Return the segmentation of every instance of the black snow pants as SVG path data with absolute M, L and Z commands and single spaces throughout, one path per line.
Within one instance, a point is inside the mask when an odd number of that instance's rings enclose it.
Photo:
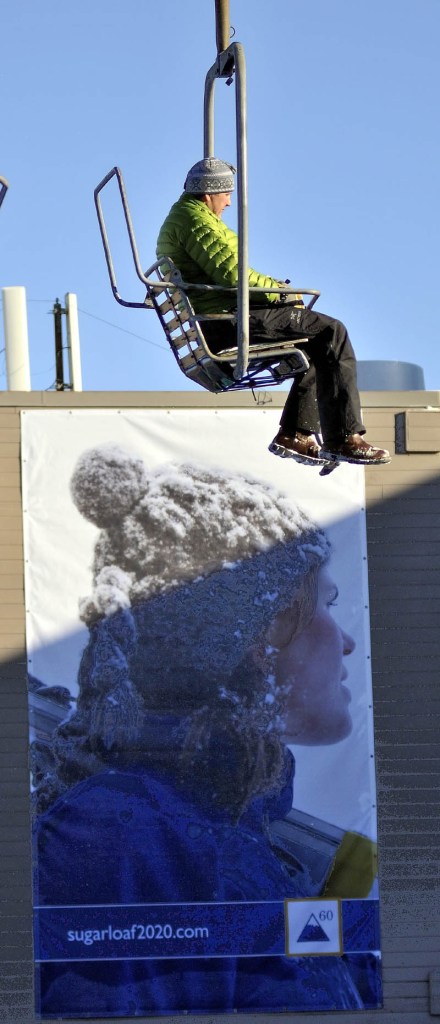
M 295 377 L 282 413 L 280 424 L 285 433 L 293 437 L 297 431 L 308 433 L 322 433 L 323 441 L 329 444 L 339 443 L 352 433 L 366 433 L 362 421 L 356 374 L 356 360 L 347 330 L 341 322 L 322 313 L 289 303 L 271 303 L 264 307 L 251 308 L 249 323 L 251 344 L 298 339 L 298 347 L 303 349 L 310 363 L 309 371 Z M 202 326 L 209 346 L 216 351 L 236 344 L 236 330 L 230 321 L 203 321 Z M 308 338 L 307 343 L 300 343 L 299 338 Z

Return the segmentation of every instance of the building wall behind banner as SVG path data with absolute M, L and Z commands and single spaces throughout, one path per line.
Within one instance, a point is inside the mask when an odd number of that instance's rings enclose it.
M 366 471 L 368 554 L 378 802 L 384 984 L 384 1008 L 360 1015 L 368 1024 L 376 1020 L 420 1024 L 440 1014 L 440 949 L 438 843 L 439 771 L 437 716 L 440 702 L 438 687 L 439 637 L 437 608 L 440 595 L 438 514 L 440 510 L 440 398 L 438 392 L 371 392 L 363 396 L 367 431 L 372 440 L 399 451 L 390 466 Z M 0 413 L 0 514 L 2 529 L 0 545 L 0 766 L 0 1021 L 6 1024 L 30 1024 L 34 1021 L 32 972 L 30 862 L 27 755 L 28 735 L 23 585 L 22 508 L 20 493 L 20 410 L 38 408 L 50 415 L 53 408 L 245 408 L 254 417 L 283 404 L 280 392 L 258 397 L 269 405 L 255 405 L 251 396 L 215 398 L 204 394 L 2 394 Z M 318 1020 L 310 1013 L 291 1016 L 295 1022 Z M 347 1013 L 332 1013 L 332 1019 L 341 1024 L 347 1019 Z

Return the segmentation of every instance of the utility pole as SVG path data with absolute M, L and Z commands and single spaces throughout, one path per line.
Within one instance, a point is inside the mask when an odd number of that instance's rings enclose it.
M 69 390 L 82 391 L 82 384 L 77 306 L 76 296 L 72 293 L 66 293 L 64 308 L 57 297 L 52 310 L 54 321 L 55 351 L 56 378 L 55 383 L 55 390 L 60 391 Z M 66 349 L 68 354 L 69 382 L 65 380 L 64 361 L 64 353 Z M 66 316 L 67 334 L 67 343 L 63 346 L 63 316 Z
M 55 390 L 62 391 L 66 389 L 64 378 L 63 351 L 62 326 L 62 316 L 65 312 L 57 298 L 55 301 L 53 309 L 55 340 L 55 359 L 56 369 Z

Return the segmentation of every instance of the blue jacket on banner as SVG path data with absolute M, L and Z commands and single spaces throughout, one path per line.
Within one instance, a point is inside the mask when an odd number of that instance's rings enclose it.
M 151 772 L 131 770 L 103 772 L 74 787 L 38 820 L 35 837 L 35 897 L 40 907 L 82 907 L 82 926 L 68 929 L 69 913 L 65 912 L 66 931 L 71 934 L 72 961 L 98 931 L 90 927 L 92 905 L 111 905 L 115 916 L 120 905 L 132 907 L 131 919 L 139 923 L 138 905 L 153 903 L 201 904 L 196 920 L 203 927 L 204 903 L 238 901 L 275 901 L 316 895 L 307 868 L 298 863 L 296 877 L 289 873 L 274 855 L 267 837 L 268 820 L 283 817 L 292 805 L 291 778 L 276 799 L 254 801 L 237 826 L 230 823 L 226 814 L 210 809 Z M 374 956 L 369 957 L 370 993 L 364 979 L 362 995 L 356 984 L 356 970 L 350 968 L 350 959 L 302 958 L 294 961 L 283 956 L 232 957 L 228 954 L 236 939 L 233 915 L 220 957 L 200 958 L 185 957 L 184 943 L 179 959 L 139 959 L 78 961 L 66 963 L 41 962 L 41 1012 L 46 1015 L 91 1013 L 95 1015 L 223 1011 L 259 1009 L 263 1010 L 359 1008 L 377 1004 L 377 981 Z M 101 931 L 96 945 L 102 955 Z M 266 952 L 272 938 L 266 934 Z M 145 953 L 145 943 L 136 956 Z

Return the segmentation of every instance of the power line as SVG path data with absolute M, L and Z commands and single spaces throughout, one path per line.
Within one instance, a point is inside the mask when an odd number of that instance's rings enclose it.
M 140 340 L 148 344 L 158 347 L 163 350 L 166 350 L 166 346 L 148 339 L 133 332 L 127 330 L 102 318 L 83 310 L 78 307 L 78 311 L 85 315 L 90 317 L 124 333 Z
M 120 331 L 145 343 L 159 348 L 163 351 L 167 351 L 167 346 L 161 343 L 155 342 L 150 339 L 146 338 L 102 318 L 78 307 L 78 311 L 87 316 L 115 329 Z M 53 299 L 27 299 L 28 302 L 39 303 L 53 303 Z M 48 313 L 53 312 L 50 309 Z
M 114 329 L 118 330 L 147 344 L 157 347 L 163 351 L 167 351 L 167 346 L 153 341 L 117 325 L 98 316 L 82 309 L 78 307 L 78 311 L 82 314 L 98 321 Z M 52 304 L 54 300 L 48 299 L 35 299 L 29 298 L 26 302 L 33 303 L 44 303 Z M 44 370 L 32 374 L 32 378 L 45 375 L 53 370 L 53 366 Z M 4 362 L 3 367 L 0 371 L 0 378 L 6 377 L 6 368 Z M 5 357 L 5 349 L 1 349 L 0 354 Z M 44 390 L 51 390 L 55 385 L 50 385 Z M 52 314 L 52 308 L 47 312 Z M 0 299 L 0 307 L 3 305 Z

